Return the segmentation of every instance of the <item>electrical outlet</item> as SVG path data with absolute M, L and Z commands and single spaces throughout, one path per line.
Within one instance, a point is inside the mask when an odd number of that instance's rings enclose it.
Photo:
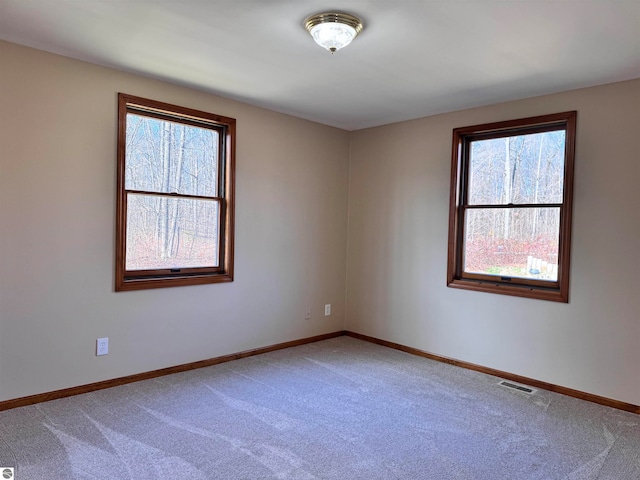
M 97 356 L 104 355 L 108 354 L 108 337 L 104 337 L 106 338 L 101 338 L 97 339 L 96 344 L 96 354 Z
M 326 316 L 330 316 L 331 314 L 331 304 L 325 304 L 324 315 Z
M 311 307 L 307 307 L 305 311 L 305 319 L 307 320 L 311 319 Z

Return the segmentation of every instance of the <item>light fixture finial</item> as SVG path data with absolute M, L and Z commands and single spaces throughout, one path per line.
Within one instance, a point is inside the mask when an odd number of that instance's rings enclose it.
M 304 25 L 317 44 L 328 50 L 332 53 L 350 44 L 353 39 L 362 31 L 363 27 L 361 20 L 356 16 L 344 13 L 331 12 L 329 13 L 321 13 L 310 16 L 305 20 Z

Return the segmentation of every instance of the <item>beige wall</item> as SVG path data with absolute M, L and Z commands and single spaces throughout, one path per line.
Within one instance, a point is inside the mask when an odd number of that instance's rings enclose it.
M 635 144 L 640 127 L 640 81 L 627 82 L 432 117 L 350 133 L 289 117 L 196 91 L 0 42 L 0 337 L 0 401 L 156 369 L 346 328 L 431 352 L 640 405 L 637 367 L 640 363 L 640 298 L 635 277 L 639 270 L 640 206 L 638 191 L 640 160 Z M 449 289 L 445 286 L 451 129 L 458 126 L 578 109 L 574 233 L 570 303 L 563 304 Z M 236 239 L 236 279 L 234 283 L 117 293 L 113 291 L 114 252 L 116 93 L 123 92 L 234 117 L 238 120 Z M 96 337 L 110 337 L 110 355 L 94 356 Z M 324 303 L 333 303 L 333 316 L 322 316 Z M 313 307 L 313 319 L 303 320 L 306 305 Z M 349 215 L 347 260 L 347 207 Z
M 342 329 L 344 325 L 349 133 L 184 88 L 5 43 L 0 44 L 0 401 L 156 369 Z M 118 91 L 237 118 L 236 270 L 234 283 L 114 293 L 114 262 L 116 109 Z M 104 335 L 110 338 L 110 355 L 95 357 L 95 339 Z M 333 304 L 332 316 L 323 317 L 324 303 Z M 312 320 L 304 320 L 305 306 L 312 306 Z
M 347 329 L 435 353 L 634 404 L 640 404 L 640 290 L 637 285 L 640 268 L 640 155 L 637 148 L 640 131 L 640 81 L 632 81 L 453 113 L 355 132 L 351 137 L 350 188 L 347 302 Z M 452 128 L 563 111 L 578 110 L 578 115 L 570 303 L 564 304 L 446 288 L 448 205 Z

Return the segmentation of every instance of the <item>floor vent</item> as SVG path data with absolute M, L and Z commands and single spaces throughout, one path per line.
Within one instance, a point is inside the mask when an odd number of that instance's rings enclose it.
M 502 380 L 498 385 L 507 388 L 528 394 L 532 394 L 536 392 L 536 390 L 526 386 Z

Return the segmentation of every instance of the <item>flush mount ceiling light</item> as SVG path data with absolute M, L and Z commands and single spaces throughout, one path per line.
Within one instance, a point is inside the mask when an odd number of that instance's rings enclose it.
M 353 39 L 364 29 L 360 19 L 352 15 L 344 13 L 320 13 L 311 16 L 306 19 L 304 23 L 306 29 L 311 35 L 316 43 L 332 53 L 350 44 Z

